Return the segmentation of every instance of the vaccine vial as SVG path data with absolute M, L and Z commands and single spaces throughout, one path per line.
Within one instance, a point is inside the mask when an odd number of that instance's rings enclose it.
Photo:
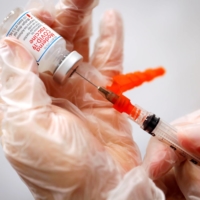
M 42 22 L 33 15 L 29 11 L 25 12 L 20 8 L 16 8 L 8 14 L 8 16 L 4 18 L 3 22 L 0 26 L 0 38 L 4 36 L 9 37 L 14 37 L 20 41 L 32 54 L 36 60 L 38 64 L 38 68 L 39 72 L 49 72 L 53 75 L 53 79 L 60 84 L 64 83 L 66 79 L 70 77 L 82 61 L 82 57 L 79 53 L 75 51 L 69 52 L 66 48 L 66 41 L 57 33 L 44 23 Z

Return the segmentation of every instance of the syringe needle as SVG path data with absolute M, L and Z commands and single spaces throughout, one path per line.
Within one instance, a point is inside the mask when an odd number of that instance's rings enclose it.
M 79 73 L 76 71 L 78 70 L 74 71 L 85 80 L 91 84 L 98 89 L 98 86 L 97 86 L 93 83 L 87 79 Z
M 114 93 L 100 86 L 98 86 L 93 83 L 80 74 L 79 72 L 75 71 L 75 72 L 85 80 L 91 84 L 98 89 L 99 93 L 105 98 L 109 101 L 114 104 L 118 98 L 118 97 L 119 96 Z

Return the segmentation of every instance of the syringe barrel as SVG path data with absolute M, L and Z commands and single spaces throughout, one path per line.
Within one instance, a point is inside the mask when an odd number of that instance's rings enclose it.
M 138 105 L 134 105 L 132 110 L 129 115 L 130 118 L 134 121 L 143 129 L 145 128 L 143 126 L 144 122 L 151 113 L 150 113 L 139 106 Z
M 195 164 L 200 165 L 200 158 L 192 154 L 186 150 L 182 147 L 180 145 L 178 141 L 177 134 L 177 129 L 171 125 L 165 122 L 158 117 L 156 115 L 145 110 L 139 106 L 134 104 L 134 108 L 130 114 L 131 119 L 137 123 L 141 128 L 156 138 L 160 141 L 166 144 L 179 154 L 189 160 Z
M 168 145 L 175 151 L 179 154 L 192 162 L 197 165 L 200 165 L 200 158 L 198 157 L 197 157 L 186 150 L 182 147 L 180 145 L 178 141 L 177 134 L 177 129 L 171 125 L 167 123 L 160 119 L 156 127 L 152 132 L 151 135 L 155 136 L 157 139 L 167 144 Z

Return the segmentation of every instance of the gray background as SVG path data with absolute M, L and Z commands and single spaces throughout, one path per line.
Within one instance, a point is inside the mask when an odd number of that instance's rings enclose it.
M 112 8 L 117 9 L 123 16 L 125 26 L 124 64 L 125 72 L 129 72 L 137 70 L 143 70 L 148 67 L 153 67 L 162 65 L 166 68 L 167 72 L 165 76 L 126 93 L 129 98 L 131 98 L 132 102 L 138 104 L 144 108 L 155 113 L 164 119 L 169 122 L 179 117 L 195 110 L 199 108 L 200 96 L 199 90 L 200 82 L 199 73 L 200 75 L 200 58 L 199 54 L 200 38 L 200 0 L 123 0 L 101 0 L 99 5 L 94 11 L 93 18 L 94 33 L 91 42 L 91 46 L 98 35 L 98 30 L 99 18 L 105 10 Z M 24 200 L 33 199 L 29 191 L 5 159 L 2 150 L 0 150 L 0 200 Z M 143 156 L 149 139 L 147 134 L 138 128 L 137 125 L 133 124 L 133 135 L 140 148 Z M 0 0 L 1 9 L 0 20 L 13 8 L 17 6 L 23 6 L 27 0 Z

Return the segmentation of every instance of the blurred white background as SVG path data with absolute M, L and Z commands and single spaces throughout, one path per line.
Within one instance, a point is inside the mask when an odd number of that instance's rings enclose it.
M 155 67 L 160 65 L 164 66 L 167 71 L 165 76 L 157 79 L 150 83 L 144 84 L 138 88 L 134 89 L 126 94 L 133 102 L 141 106 L 147 110 L 155 113 L 166 121 L 170 122 L 179 117 L 198 109 L 200 104 L 200 93 L 198 88 L 200 85 L 200 48 L 200 0 L 142 0 L 109 0 L 111 1 L 101 0 L 98 7 L 93 11 L 93 36 L 91 42 L 92 47 L 95 40 L 98 36 L 98 28 L 100 17 L 104 11 L 112 8 L 116 9 L 122 14 L 124 21 L 125 38 L 124 49 L 124 72 L 132 72 L 138 70 L 143 70 L 149 67 Z M 11 167 L 4 157 L 2 150 L 0 150 L 0 200 L 34 200 L 26 187 Z M 140 149 L 143 156 L 150 136 L 141 130 L 133 122 L 133 135 Z M 0 15 L 0 19 L 4 18 L 10 10 L 18 6 L 24 6 L 27 0 L 0 0 L 1 10 Z

